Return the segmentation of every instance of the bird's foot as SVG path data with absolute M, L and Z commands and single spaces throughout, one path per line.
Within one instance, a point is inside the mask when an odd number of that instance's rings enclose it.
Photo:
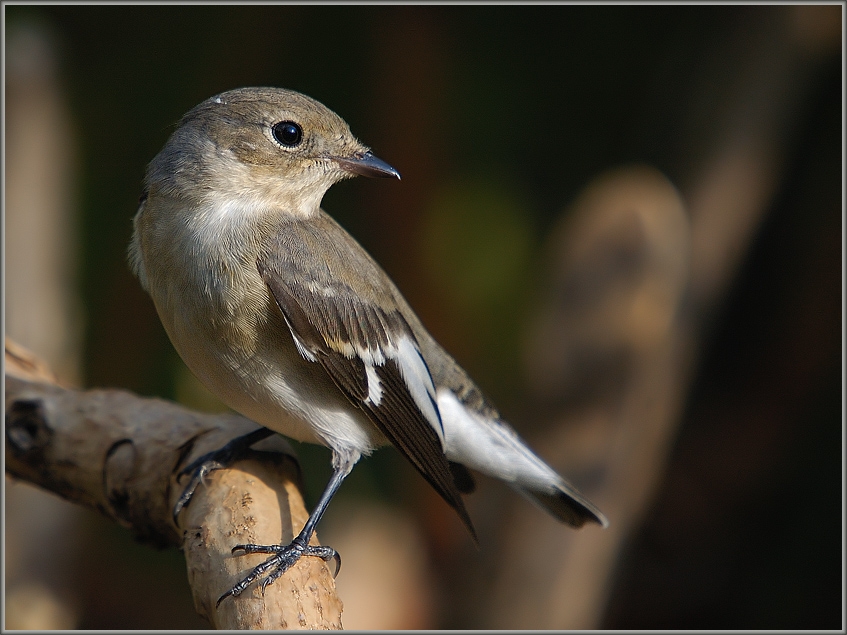
M 236 545 L 232 550 L 233 554 L 240 551 L 244 554 L 261 553 L 273 554 L 273 556 L 253 569 L 249 574 L 220 597 L 217 601 L 216 607 L 228 596 L 237 596 L 241 593 L 251 584 L 265 573 L 270 572 L 261 582 L 260 587 L 263 594 L 265 588 L 280 577 L 303 556 L 313 556 L 318 557 L 325 561 L 335 560 L 336 566 L 334 577 L 340 572 L 341 562 L 340 556 L 332 547 L 307 545 L 296 538 L 292 543 L 285 545 L 270 545 L 266 546 L 253 544 Z
M 247 434 L 233 439 L 222 447 L 201 456 L 180 471 L 177 476 L 177 483 L 188 474 L 191 478 L 174 506 L 173 513 L 173 520 L 176 525 L 179 514 L 189 503 L 196 489 L 206 476 L 214 470 L 225 468 L 239 460 L 244 458 L 251 452 L 250 447 L 259 441 L 273 434 L 271 430 L 264 428 L 260 428 Z

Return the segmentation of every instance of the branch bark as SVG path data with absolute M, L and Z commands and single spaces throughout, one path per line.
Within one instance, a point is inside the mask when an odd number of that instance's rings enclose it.
M 291 448 L 280 436 L 264 440 L 249 458 L 208 475 L 175 525 L 170 512 L 182 489 L 175 477 L 184 464 L 256 428 L 254 423 L 235 414 L 199 414 L 160 399 L 142 398 L 123 390 L 72 390 L 60 385 L 47 367 L 30 353 L 7 339 L 5 348 L 6 474 L 40 486 L 66 499 L 97 510 L 132 531 L 138 540 L 159 547 L 175 546 L 183 549 L 196 610 L 217 629 L 340 629 L 342 608 L 328 564 L 316 558 L 305 558 L 262 593 L 256 585 L 215 607 L 217 598 L 264 559 L 263 555 L 231 556 L 231 547 L 240 543 L 276 544 L 289 542 L 309 517 L 300 492 L 299 466 Z

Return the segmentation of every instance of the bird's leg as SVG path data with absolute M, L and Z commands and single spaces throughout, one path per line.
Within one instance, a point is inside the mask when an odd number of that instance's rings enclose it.
M 252 445 L 274 434 L 272 430 L 263 427 L 247 434 L 234 438 L 221 448 L 203 455 L 181 470 L 177 476 L 178 483 L 182 477 L 190 474 L 191 478 L 174 506 L 173 513 L 174 524 L 177 524 L 178 515 L 188 504 L 196 489 L 206 475 L 215 470 L 226 467 L 247 455 Z
M 233 547 L 232 552 L 273 554 L 273 556 L 253 569 L 247 576 L 225 593 L 216 601 L 218 606 L 227 596 L 237 596 L 259 577 L 270 571 L 259 587 L 263 590 L 281 576 L 303 556 L 316 556 L 327 562 L 333 558 L 336 563 L 335 576 L 339 572 L 341 565 L 340 555 L 329 546 L 313 546 L 309 543 L 317 525 L 333 497 L 352 468 L 355 461 L 334 467 L 332 476 L 315 508 L 309 517 L 302 530 L 289 545 L 271 545 L 241 544 Z

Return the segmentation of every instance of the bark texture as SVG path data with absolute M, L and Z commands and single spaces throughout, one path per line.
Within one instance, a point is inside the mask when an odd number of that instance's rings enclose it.
M 255 445 L 256 452 L 228 468 L 212 472 L 201 484 L 175 525 L 171 511 L 183 488 L 176 476 L 188 462 L 256 428 L 256 424 L 235 414 L 200 414 L 159 399 L 142 398 L 122 390 L 73 390 L 60 386 L 48 368 L 31 354 L 7 339 L 5 349 L 6 471 L 10 476 L 33 483 L 66 499 L 96 509 L 133 532 L 138 540 L 159 547 L 177 546 L 185 552 L 189 581 L 198 613 L 219 629 L 340 629 L 342 605 L 335 592 L 334 580 L 327 564 L 317 558 L 305 558 L 262 593 L 254 583 L 240 597 L 228 598 L 216 607 L 217 598 L 264 559 L 264 555 L 232 556 L 230 548 L 239 543 L 277 544 L 289 542 L 309 517 L 300 492 L 299 466 L 288 443 L 277 436 Z

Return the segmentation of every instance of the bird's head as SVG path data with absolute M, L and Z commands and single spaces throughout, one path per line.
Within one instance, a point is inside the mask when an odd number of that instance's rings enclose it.
M 214 200 L 219 204 L 240 201 L 240 205 L 266 207 L 284 205 L 296 213 L 308 214 L 316 212 L 327 189 L 337 181 L 357 175 L 400 178 L 396 170 L 375 156 L 355 138 L 344 120 L 320 103 L 297 92 L 276 88 L 242 88 L 225 92 L 204 101 L 186 114 L 165 146 L 147 168 L 147 186 L 150 193 L 204 201 Z

